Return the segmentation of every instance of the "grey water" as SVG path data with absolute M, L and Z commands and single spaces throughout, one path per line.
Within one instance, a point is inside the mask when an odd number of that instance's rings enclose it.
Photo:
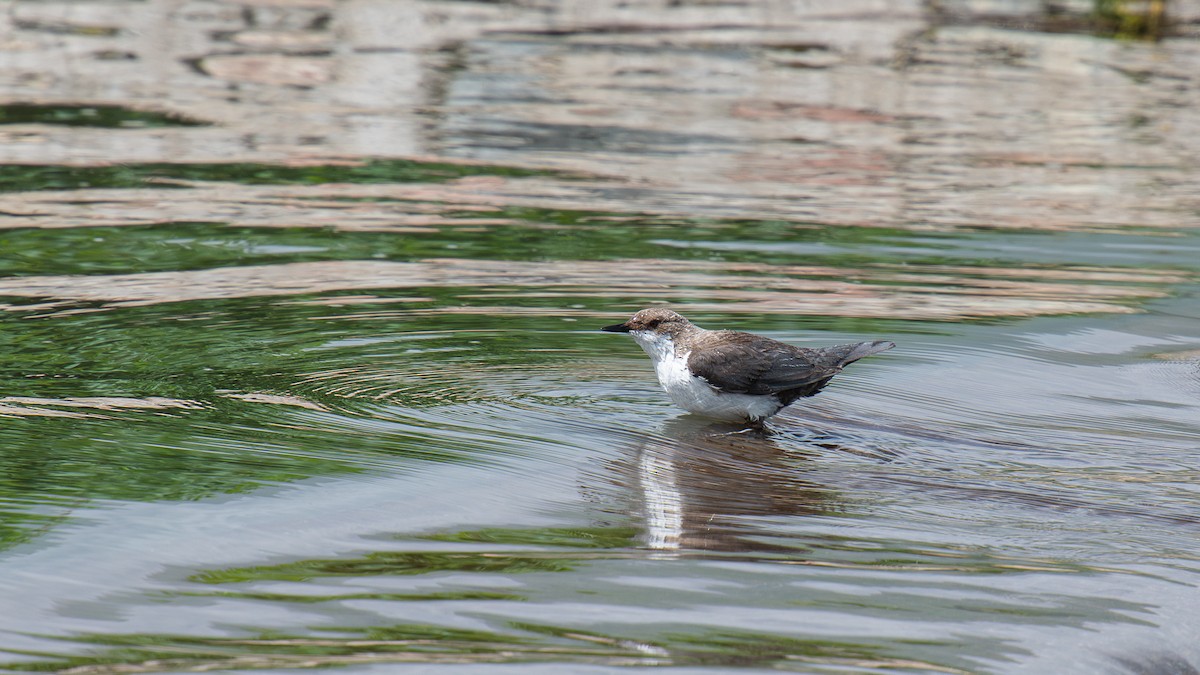
M 614 673 L 641 667 L 673 672 L 1000 673 L 1184 673 L 1200 671 L 1200 494 L 1200 236 L 1196 230 L 1197 48 L 1187 3 L 1172 4 L 1178 28 L 1158 43 L 1071 30 L 997 27 L 996 11 L 1036 17 L 1041 5 L 954 3 L 954 23 L 926 5 L 851 3 L 836 15 L 803 5 L 561 3 L 14 2 L 5 21 L 0 183 L 0 670 L 13 673 L 246 672 Z M 706 327 L 749 330 L 802 346 L 890 338 L 898 348 L 852 365 L 821 394 L 788 408 L 759 433 L 703 420 L 672 407 L 633 341 L 597 329 L 664 302 Z

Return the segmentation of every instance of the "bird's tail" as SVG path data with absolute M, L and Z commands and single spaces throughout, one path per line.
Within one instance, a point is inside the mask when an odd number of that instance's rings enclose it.
M 843 345 L 839 348 L 846 350 L 843 354 L 838 354 L 839 360 L 838 365 L 842 367 L 863 358 L 894 348 L 896 344 L 890 341 L 874 341 L 848 345 Z

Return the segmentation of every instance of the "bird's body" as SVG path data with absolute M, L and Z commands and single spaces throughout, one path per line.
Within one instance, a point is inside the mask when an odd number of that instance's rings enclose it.
M 706 378 L 694 374 L 689 367 L 690 350 L 680 350 L 674 340 L 651 333 L 644 336 L 635 335 L 634 339 L 651 357 L 660 384 L 672 401 L 683 409 L 717 419 L 733 421 L 763 419 L 776 413 L 783 405 L 777 396 L 765 396 L 746 393 L 724 392 L 710 384 Z
M 659 382 L 674 403 L 688 411 L 721 420 L 759 423 L 799 398 L 816 394 L 846 365 L 859 359 L 894 347 L 893 343 L 884 341 L 868 342 L 813 349 L 792 346 L 772 339 L 738 331 L 710 331 L 696 326 L 680 315 L 664 308 L 650 308 L 637 313 L 627 322 L 602 329 L 611 332 L 628 332 L 652 359 Z

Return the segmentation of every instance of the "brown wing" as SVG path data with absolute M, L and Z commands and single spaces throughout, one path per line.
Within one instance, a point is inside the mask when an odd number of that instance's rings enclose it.
M 729 393 L 768 394 L 804 385 L 830 375 L 811 351 L 795 347 L 770 339 L 739 332 L 719 331 L 705 336 L 705 340 L 689 355 L 688 368 L 718 389 Z
M 817 349 L 800 348 L 750 334 L 727 332 L 720 336 L 720 343 L 693 351 L 688 360 L 688 368 L 722 392 L 762 395 L 786 392 L 795 393 L 790 398 L 815 394 L 834 375 L 851 362 L 894 346 L 889 342 L 856 343 Z

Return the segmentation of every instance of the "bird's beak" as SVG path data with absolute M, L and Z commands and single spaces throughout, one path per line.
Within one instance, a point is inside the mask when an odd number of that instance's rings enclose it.
M 627 323 L 617 324 L 604 327 L 600 329 L 607 332 L 629 333 L 631 329 L 630 328 Z

